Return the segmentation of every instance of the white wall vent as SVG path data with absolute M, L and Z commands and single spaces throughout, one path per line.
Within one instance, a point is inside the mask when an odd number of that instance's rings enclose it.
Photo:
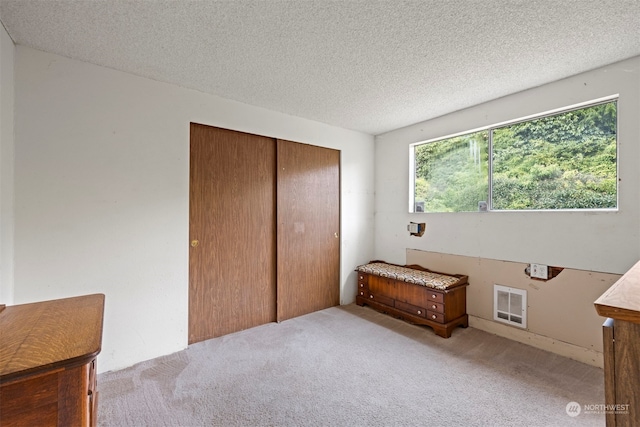
M 526 328 L 527 318 L 527 294 L 526 290 L 518 289 L 494 284 L 494 320 L 522 328 Z

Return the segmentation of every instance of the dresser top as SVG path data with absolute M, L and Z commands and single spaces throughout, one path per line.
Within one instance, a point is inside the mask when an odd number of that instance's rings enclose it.
M 93 359 L 101 350 L 104 297 L 103 293 L 83 296 L 11 306 L 0 311 L 0 382 L 6 381 L 43 371 L 86 363 Z
M 596 310 L 600 316 L 637 323 L 640 323 L 640 262 L 638 262 L 595 301 Z

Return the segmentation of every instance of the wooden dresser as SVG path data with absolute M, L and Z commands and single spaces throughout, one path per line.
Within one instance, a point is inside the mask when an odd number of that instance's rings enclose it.
M 603 324 L 603 343 L 605 390 L 605 405 L 606 423 L 607 427 L 620 426 L 640 426 L 640 262 L 638 262 L 603 294 L 595 302 L 595 307 L 599 315 L 608 318 Z
M 84 296 L 5 307 L 0 313 L 0 426 L 97 426 L 96 358 L 101 349 L 104 302 L 104 294 L 95 294 Z
M 356 270 L 358 279 L 356 301 L 359 306 L 367 305 L 379 311 L 398 317 L 415 324 L 430 326 L 438 336 L 450 338 L 453 329 L 458 326 L 468 327 L 468 316 L 466 312 L 466 288 L 468 284 L 468 277 L 463 275 L 454 275 L 436 272 L 429 270 L 417 265 L 399 266 L 378 261 L 372 261 L 371 263 L 360 267 Z

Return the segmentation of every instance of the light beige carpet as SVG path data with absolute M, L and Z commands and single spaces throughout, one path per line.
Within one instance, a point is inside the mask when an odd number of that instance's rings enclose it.
M 604 426 L 604 414 L 582 414 L 574 417 L 567 415 L 566 406 L 573 401 L 586 405 L 603 404 L 603 370 L 471 328 L 457 328 L 449 340 L 436 336 L 430 328 L 416 326 L 356 305 L 331 308 L 277 324 L 273 323 L 196 344 L 181 352 L 142 363 L 120 371 L 103 373 L 99 377 L 99 426 L 564 426 Z

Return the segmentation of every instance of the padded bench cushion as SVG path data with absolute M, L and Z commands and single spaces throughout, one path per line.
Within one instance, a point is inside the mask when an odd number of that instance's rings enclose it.
M 440 290 L 445 290 L 452 286 L 460 284 L 461 280 L 460 277 L 450 276 L 432 272 L 419 270 L 385 263 L 375 262 L 360 266 L 356 270 L 361 272 L 389 278 Z

